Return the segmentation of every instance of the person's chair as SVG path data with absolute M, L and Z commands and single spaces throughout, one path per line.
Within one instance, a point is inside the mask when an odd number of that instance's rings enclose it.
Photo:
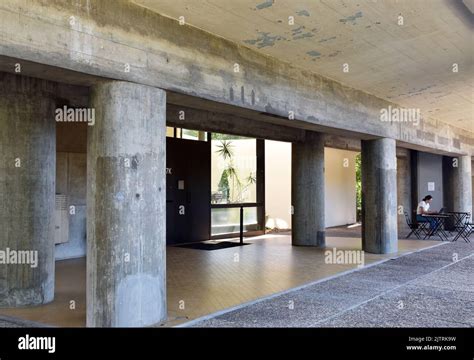
M 408 228 L 409 226 L 410 231 L 406 237 L 407 240 L 413 233 L 419 240 L 421 240 L 421 234 L 423 226 L 419 226 L 419 224 L 415 222 L 413 222 L 408 213 L 409 212 L 404 211 L 405 218 Z
M 474 235 L 474 223 L 470 222 L 467 226 L 468 228 L 465 232 L 463 238 L 467 243 L 470 243 L 470 237 L 473 233 Z
M 465 241 L 465 242 L 470 243 L 470 237 L 474 232 L 474 224 L 470 219 L 470 213 L 465 219 L 461 227 L 460 225 L 457 230 L 458 232 L 453 241 L 454 242 L 458 240 L 461 236 Z

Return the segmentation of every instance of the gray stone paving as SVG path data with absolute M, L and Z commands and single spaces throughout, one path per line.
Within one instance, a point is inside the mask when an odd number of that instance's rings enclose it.
M 51 327 L 48 325 L 36 322 L 30 321 L 8 316 L 0 315 L 0 328 L 13 328 L 34 327 Z
M 214 317 L 189 323 L 189 326 L 200 327 L 474 327 L 474 245 L 462 242 L 448 243 L 390 260 L 378 265 L 366 268 L 275 297 L 263 300 Z

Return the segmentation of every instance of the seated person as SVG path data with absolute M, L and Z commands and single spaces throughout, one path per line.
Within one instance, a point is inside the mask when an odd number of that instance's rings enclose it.
M 426 214 L 436 214 L 437 212 L 432 211 L 428 210 L 430 209 L 430 204 L 432 200 L 432 196 L 427 194 L 417 206 L 416 217 L 417 222 L 427 222 L 427 220 L 430 224 L 430 228 L 434 227 L 435 222 L 434 220 L 430 218 L 426 218 L 421 215 Z

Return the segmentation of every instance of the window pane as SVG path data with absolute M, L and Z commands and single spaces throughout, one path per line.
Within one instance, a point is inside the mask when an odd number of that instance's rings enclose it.
M 252 139 L 228 135 L 212 134 L 212 144 L 211 153 L 212 163 L 211 186 L 211 203 L 215 204 L 238 203 L 255 203 L 257 198 L 256 193 L 257 188 L 256 185 L 256 139 Z
M 207 139 L 207 133 L 203 131 L 192 130 L 186 129 L 182 129 L 182 138 L 184 139 L 193 140 L 206 141 Z
M 211 235 L 219 235 L 231 233 L 240 233 L 240 208 L 213 208 L 211 214 Z M 251 207 L 249 208 L 244 208 L 244 232 L 249 231 L 259 230 L 257 219 L 257 207 Z
M 174 128 L 172 127 L 167 127 L 166 130 L 166 136 L 169 137 L 174 137 Z

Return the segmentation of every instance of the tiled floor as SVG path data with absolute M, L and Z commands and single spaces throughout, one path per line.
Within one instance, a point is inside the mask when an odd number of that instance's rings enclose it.
M 354 265 L 333 265 L 325 263 L 324 249 L 291 246 L 291 236 L 274 234 L 245 240 L 252 245 L 212 251 L 207 251 L 173 247 L 167 247 L 168 325 L 173 325 L 246 302 L 295 287 L 357 267 Z M 79 327 L 85 325 L 85 259 L 77 259 L 56 262 L 56 296 L 52 303 L 41 306 L 17 309 L 1 309 L 0 314 L 58 326 L 70 326 Z M 327 237 L 327 247 L 345 250 L 362 248 L 360 238 Z M 413 251 L 439 244 L 436 241 L 399 240 L 399 254 Z M 365 265 L 394 256 L 365 254 Z

